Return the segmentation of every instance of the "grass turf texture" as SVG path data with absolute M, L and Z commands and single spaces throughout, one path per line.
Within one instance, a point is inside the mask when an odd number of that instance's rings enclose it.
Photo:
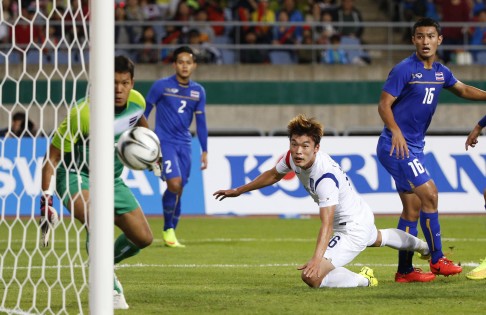
M 240 218 L 183 217 L 177 231 L 178 238 L 187 248 L 168 248 L 163 246 L 161 238 L 162 218 L 148 218 L 155 236 L 154 243 L 139 254 L 120 263 L 116 272 L 123 286 L 130 310 L 115 311 L 115 314 L 324 314 L 408 314 L 428 310 L 442 314 L 480 314 L 486 309 L 486 301 L 483 297 L 486 280 L 474 281 L 466 279 L 465 273 L 473 269 L 480 259 L 486 257 L 486 216 L 451 216 L 441 215 L 441 222 L 444 251 L 449 258 L 462 263 L 465 271 L 460 275 L 448 277 L 439 276 L 431 283 L 398 284 L 394 282 L 398 252 L 388 248 L 368 248 L 347 267 L 357 273 L 364 264 L 373 268 L 379 283 L 379 287 L 343 289 L 310 289 L 300 279 L 300 272 L 295 269 L 312 257 L 320 222 L 316 219 Z M 69 285 L 55 280 L 56 268 L 45 269 L 45 280 L 41 280 L 41 270 L 36 268 L 13 270 L 14 256 L 18 256 L 18 266 L 27 265 L 27 259 L 33 259 L 33 266 L 39 266 L 42 255 L 35 250 L 35 225 L 7 220 L 0 224 L 0 234 L 8 237 L 0 241 L 1 267 L 0 298 L 4 298 L 5 284 L 10 281 L 13 271 L 23 286 L 21 306 L 25 310 L 31 308 L 34 286 L 24 279 L 28 271 L 31 279 L 42 287 Z M 56 243 L 45 265 L 57 265 L 56 256 L 61 255 L 62 272 L 74 273 L 74 279 L 83 279 L 83 274 L 80 267 L 68 268 L 86 257 L 84 246 L 84 233 L 71 228 L 65 233 L 56 231 Z M 77 294 L 73 289 L 66 295 L 67 309 L 60 310 L 61 297 L 54 298 L 52 304 L 53 313 L 77 313 L 78 309 L 72 295 Z M 395 227 L 399 216 L 381 216 L 376 219 L 377 228 Z M 14 308 L 17 302 L 17 291 L 20 285 L 11 285 L 4 306 L 8 309 Z M 40 312 L 45 306 L 46 295 L 38 290 L 37 297 Z M 87 289 L 82 292 L 84 313 L 88 314 Z M 415 257 L 415 266 L 428 271 L 428 264 Z M 25 250 L 19 252 L 24 234 L 22 224 L 27 226 Z M 77 234 L 81 241 L 62 242 L 67 236 L 74 239 Z M 76 247 L 80 248 L 82 258 L 75 255 Z M 62 254 L 67 246 L 71 254 Z M 13 251 L 6 249 L 9 242 Z M 45 254 L 48 250 L 40 249 Z

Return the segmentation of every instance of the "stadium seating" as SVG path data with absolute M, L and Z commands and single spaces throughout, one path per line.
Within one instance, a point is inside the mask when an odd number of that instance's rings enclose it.
M 347 36 L 343 36 L 342 38 L 341 36 L 341 45 L 344 45 L 343 49 L 345 49 L 350 63 L 355 64 L 361 63 L 365 61 L 365 60 L 369 60 L 370 58 L 366 52 L 362 49 L 360 40 L 357 38 Z M 348 46 L 355 46 L 357 47 L 349 48 L 345 47 Z
M 486 65 L 486 51 L 481 51 L 476 54 L 476 61 L 474 61 L 478 64 L 482 65 Z
M 282 65 L 293 64 L 294 62 L 290 53 L 291 52 L 285 51 L 271 51 L 269 54 L 271 64 L 280 65 Z
M 235 52 L 234 50 L 226 49 L 221 49 L 222 58 L 223 60 L 223 64 L 234 64 L 236 59 L 235 56 Z
M 16 52 L 9 52 L 7 58 L 4 54 L 0 54 L 0 64 L 5 64 L 8 57 L 9 64 L 16 64 L 21 63 L 22 59 L 20 53 Z

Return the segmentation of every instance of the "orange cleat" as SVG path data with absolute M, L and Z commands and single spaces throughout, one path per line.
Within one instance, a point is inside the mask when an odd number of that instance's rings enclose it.
M 415 269 L 411 272 L 406 274 L 402 274 L 397 272 L 395 276 L 395 282 L 403 283 L 416 282 L 429 282 L 434 280 L 435 279 L 435 275 L 431 272 L 424 272 L 419 268 L 413 268 Z
M 431 272 L 437 275 L 442 275 L 446 276 L 458 274 L 462 272 L 462 267 L 454 264 L 453 262 L 445 257 L 441 257 L 434 265 L 431 261 L 430 264 L 430 268 Z

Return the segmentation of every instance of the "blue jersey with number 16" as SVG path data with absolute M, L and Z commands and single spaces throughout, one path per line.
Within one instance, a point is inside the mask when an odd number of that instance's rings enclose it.
M 156 117 L 155 132 L 163 142 L 175 144 L 190 144 L 192 137 L 190 131 L 190 127 L 195 114 L 199 114 L 204 115 L 205 111 L 206 96 L 204 88 L 196 82 L 190 80 L 188 85 L 184 85 L 178 82 L 175 75 L 161 79 L 155 82 L 150 89 L 146 98 L 146 107 L 145 116 L 148 117 L 153 107 L 156 106 Z
M 394 67 L 391 71 L 383 87 L 384 91 L 397 98 L 392 106 L 392 110 L 394 118 L 400 129 L 407 143 L 409 149 L 422 151 L 425 144 L 424 138 L 438 103 L 439 94 L 443 88 L 447 88 L 452 86 L 458 81 L 449 69 L 440 63 L 434 62 L 431 69 L 425 69 L 423 63 L 415 54 L 405 59 Z M 385 126 L 381 136 L 391 140 L 392 135 L 390 130 Z

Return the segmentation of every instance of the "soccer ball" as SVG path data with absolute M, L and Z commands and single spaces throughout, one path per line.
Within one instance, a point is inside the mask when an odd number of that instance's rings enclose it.
M 133 170 L 143 170 L 149 168 L 149 166 L 157 161 L 161 155 L 160 143 L 156 134 L 151 130 L 144 127 L 134 127 L 123 132 L 120 137 L 117 144 L 116 149 L 117 154 L 122 163 L 127 167 Z

